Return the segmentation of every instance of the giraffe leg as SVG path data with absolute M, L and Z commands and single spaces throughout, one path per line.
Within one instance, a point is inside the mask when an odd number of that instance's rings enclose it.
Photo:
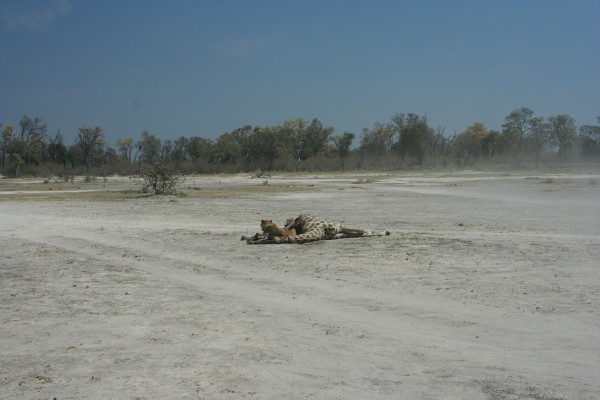
M 382 236 L 387 236 L 391 233 L 388 231 L 373 231 L 356 228 L 347 227 L 341 226 L 338 231 L 336 238 L 346 238 L 359 237 Z
M 347 227 L 341 227 L 340 233 L 343 233 L 348 235 L 361 236 L 365 235 L 365 234 L 369 232 L 362 229 Z
M 274 240 L 276 239 L 271 239 L 267 237 L 264 237 L 262 238 L 255 239 L 251 238 L 247 239 L 246 242 L 248 244 L 277 244 L 281 242 Z

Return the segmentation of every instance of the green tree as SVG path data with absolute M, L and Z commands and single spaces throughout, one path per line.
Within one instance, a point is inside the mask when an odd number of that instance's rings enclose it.
M 482 150 L 482 144 L 489 132 L 483 123 L 478 122 L 466 128 L 466 130 L 458 135 L 454 144 L 456 152 L 459 156 L 479 157 Z
M 344 171 L 345 167 L 345 161 L 349 154 L 351 145 L 355 137 L 354 133 L 346 132 L 341 136 L 333 136 L 332 138 L 341 163 L 341 170 Z
M 17 177 L 22 167 L 26 163 L 23 155 L 27 154 L 28 150 L 27 138 L 22 138 L 14 132 L 14 126 L 11 124 L 7 124 L 2 131 L 2 166 L 5 165 L 6 158 L 8 158 L 8 163 L 15 169 L 11 173 Z
M 412 157 L 417 160 L 418 164 L 421 165 L 427 153 L 428 143 L 429 138 L 431 135 L 430 129 L 425 122 L 418 122 L 412 125 L 404 127 L 401 131 L 399 140 L 391 147 L 400 154 L 401 159 L 404 160 L 406 156 Z
M 392 126 L 399 139 L 394 143 L 392 147 L 400 156 L 402 161 L 406 156 L 413 157 L 421 165 L 427 153 L 430 141 L 433 135 L 433 130 L 428 127 L 427 122 L 427 117 L 411 113 L 406 114 L 398 113 L 391 118 Z
M 26 139 L 26 152 L 25 150 L 26 159 L 25 160 L 28 165 L 34 163 L 36 164 L 47 160 L 48 153 L 47 148 L 47 144 L 46 140 L 42 137 L 38 136 L 31 136 Z
M 263 170 L 271 171 L 275 160 L 282 155 L 286 147 L 286 137 L 281 127 L 277 126 L 267 126 L 263 128 L 257 128 L 251 136 L 248 147 L 257 159 L 261 160 Z
M 299 172 L 301 161 L 306 160 L 307 158 L 307 121 L 301 118 L 289 119 L 283 122 L 283 134 L 287 136 L 290 152 L 295 162 L 295 166 L 296 172 Z
M 217 164 L 239 164 L 243 163 L 245 158 L 251 158 L 245 161 L 250 164 L 252 163 L 252 154 L 248 153 L 246 144 L 252 131 L 252 127 L 248 125 L 241 128 L 239 128 L 229 133 L 222 134 L 216 141 L 213 151 L 213 162 Z
M 199 137 L 192 137 L 186 144 L 185 148 L 188 155 L 190 159 L 194 161 L 205 160 L 209 160 L 211 153 L 213 145 L 212 141 Z
M 24 164 L 25 166 L 25 162 L 22 158 L 19 153 L 14 153 L 13 156 L 13 160 L 12 164 L 14 168 L 14 176 L 15 178 L 19 177 L 22 168 Z
M 580 127 L 581 149 L 582 154 L 587 157 L 596 156 L 600 156 L 600 126 L 596 125 L 585 125 Z M 597 117 L 598 122 L 600 123 L 600 117 Z
M 80 127 L 77 136 L 75 146 L 81 153 L 84 162 L 86 166 L 86 170 L 89 174 L 90 165 L 97 159 L 102 157 L 104 153 L 103 148 L 105 143 L 104 138 L 104 131 L 99 127 L 90 128 L 86 127 Z
M 364 127 L 361 139 L 360 149 L 363 153 L 375 155 L 378 158 L 380 158 L 389 152 L 391 148 L 395 131 L 393 126 L 387 125 L 377 122 L 376 122 L 374 128 L 370 130 Z
M 543 118 L 539 117 L 534 117 L 529 120 L 529 128 L 527 136 L 533 148 L 535 156 L 535 163 L 538 168 L 541 152 L 544 151 L 549 142 L 550 138 L 549 132 L 549 128 L 548 124 L 544 122 Z
M 528 108 L 522 107 L 513 111 L 507 116 L 505 118 L 505 123 L 502 125 L 504 138 L 504 151 L 508 153 L 515 148 L 518 154 L 522 151 L 524 140 L 530 128 L 530 122 L 534 112 Z
M 139 160 L 143 162 L 152 162 L 160 157 L 161 149 L 161 141 L 156 137 L 148 132 L 149 131 L 144 130 L 141 135 L 141 139 L 137 144 L 140 155 L 139 156 Z
M 315 155 L 323 151 L 330 139 L 330 135 L 336 130 L 332 127 L 325 128 L 319 120 L 315 118 L 306 128 L 305 142 L 306 140 L 305 149 L 307 158 Z
M 173 144 L 173 149 L 171 155 L 171 159 L 175 161 L 182 161 L 187 160 L 188 156 L 186 148 L 189 143 L 189 139 L 182 136 L 174 141 Z
M 411 113 L 406 114 L 402 113 L 396 113 L 391 119 L 391 123 L 395 130 L 396 134 L 400 135 L 402 130 L 407 127 L 413 126 L 419 123 L 427 123 L 427 117 L 425 116 L 422 117 L 417 114 Z
M 481 139 L 481 145 L 482 151 L 486 153 L 489 159 L 491 159 L 493 154 L 498 148 L 500 141 L 501 136 L 499 132 L 495 131 L 489 131 L 487 135 Z
M 564 114 L 553 116 L 547 118 L 548 123 L 549 135 L 558 147 L 558 153 L 561 160 L 565 161 L 570 154 L 571 151 L 576 138 L 576 132 L 575 121 L 571 116 Z
M 0 146 L 2 166 L 5 167 L 5 162 L 6 156 L 10 156 L 10 143 L 14 140 L 15 136 L 14 131 L 14 125 L 8 124 L 2 129 L 1 142 L 1 148 Z

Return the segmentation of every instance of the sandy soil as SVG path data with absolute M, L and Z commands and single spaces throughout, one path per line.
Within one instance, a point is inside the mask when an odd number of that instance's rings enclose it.
M 0 399 L 442 399 L 600 399 L 600 175 L 487 174 L 464 172 L 452 174 L 361 174 L 283 175 L 264 180 L 242 175 L 187 178 L 182 196 L 150 197 L 140 195 L 131 178 L 114 178 L 92 183 L 45 183 L 40 180 L 0 180 Z M 260 218 L 279 222 L 304 212 L 360 228 L 392 231 L 389 237 L 346 239 L 301 245 L 246 246 L 239 236 L 258 232 Z

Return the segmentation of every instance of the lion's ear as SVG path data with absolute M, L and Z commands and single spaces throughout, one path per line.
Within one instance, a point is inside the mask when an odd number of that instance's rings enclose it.
M 267 221 L 265 220 L 261 220 L 261 223 L 265 223 Z
M 271 223 L 272 223 L 272 220 L 267 221 Z

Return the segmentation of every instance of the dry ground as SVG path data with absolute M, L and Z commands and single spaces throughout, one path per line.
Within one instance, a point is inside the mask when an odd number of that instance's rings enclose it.
M 340 174 L 275 176 L 267 181 L 243 175 L 188 177 L 181 196 L 143 197 L 129 178 L 113 178 L 93 183 L 48 183 L 32 180 L 0 179 L 0 398 L 13 399 L 501 399 L 596 399 L 600 397 L 600 175 L 485 174 L 464 172 L 452 174 Z M 390 237 L 347 239 L 300 245 L 248 246 L 238 238 L 258 231 L 260 218 L 279 222 L 304 212 L 361 228 L 391 230 Z

